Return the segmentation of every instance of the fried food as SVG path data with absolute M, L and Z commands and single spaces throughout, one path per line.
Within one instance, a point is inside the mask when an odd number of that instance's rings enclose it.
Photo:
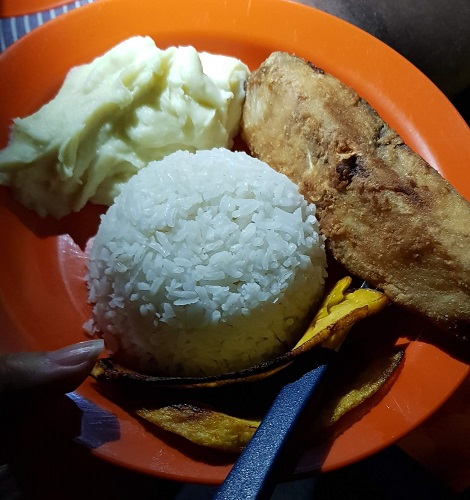
M 240 453 L 252 436 L 259 425 L 259 421 L 240 418 L 222 413 L 218 411 L 186 403 L 163 406 L 159 408 L 143 408 L 136 411 L 137 415 L 151 423 L 160 427 L 165 430 L 179 435 L 199 445 L 231 453 Z
M 250 418 L 242 418 L 199 402 L 189 403 L 182 402 L 140 408 L 134 411 L 141 418 L 165 430 L 176 434 L 198 445 L 230 453 L 240 453 L 254 434 L 261 421 L 261 416 Z M 320 404 L 320 411 L 312 416 L 312 428 L 308 433 L 313 440 L 325 437 L 325 433 L 338 434 L 348 426 L 340 427 L 340 422 L 346 417 L 352 417 L 348 424 L 360 417 L 379 401 L 376 398 L 382 390 L 394 381 L 404 356 L 403 350 L 390 355 L 378 357 L 361 370 L 349 377 L 330 389 Z M 240 401 L 241 407 L 245 403 Z
M 242 136 L 252 154 L 292 179 L 307 198 L 316 204 L 321 227 L 333 256 L 351 272 L 385 292 L 392 301 L 429 318 L 436 324 L 462 338 L 470 339 L 470 205 L 440 174 L 407 146 L 402 140 L 355 91 L 310 63 L 289 54 L 278 52 L 272 54 L 248 79 L 242 122 Z
M 321 343 L 325 347 L 335 349 L 342 341 L 354 323 L 368 316 L 378 313 L 387 305 L 388 301 L 385 295 L 377 290 L 369 289 L 363 289 L 349 290 L 352 281 L 351 277 L 347 276 L 337 282 L 327 294 L 306 331 L 295 346 L 293 351 Z
M 269 362 L 227 376 L 182 378 L 148 376 L 118 365 L 110 358 L 98 360 L 91 374 L 96 380 L 129 389 L 134 396 L 145 397 L 144 402 L 136 398 L 130 411 L 145 420 L 169 432 L 177 434 L 198 445 L 230 453 L 240 453 L 255 432 L 268 405 L 283 386 L 312 368 L 312 363 L 318 362 L 322 354 L 318 350 L 319 346 L 334 348 L 337 342 L 344 338 L 353 325 L 363 319 L 376 314 L 385 308 L 388 302 L 383 293 L 372 289 L 351 289 L 352 279 L 348 275 L 335 283 L 327 293 L 301 339 L 291 351 Z M 342 417 L 363 404 L 368 409 L 375 404 L 372 400 L 391 380 L 404 356 L 404 350 L 391 354 L 375 356 L 372 361 L 359 362 L 359 370 L 354 367 L 345 370 L 344 361 L 331 371 L 342 375 L 338 381 L 334 378 L 312 424 L 315 434 L 319 435 L 326 429 L 332 428 Z M 234 401 L 241 415 L 235 414 L 232 405 Z M 163 389 L 153 393 L 152 389 Z M 358 356 L 353 356 L 355 363 Z

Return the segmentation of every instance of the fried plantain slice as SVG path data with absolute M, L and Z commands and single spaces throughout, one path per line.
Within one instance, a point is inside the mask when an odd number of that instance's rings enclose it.
M 321 343 L 325 346 L 333 348 L 336 341 L 345 336 L 353 324 L 362 319 L 378 312 L 384 308 L 388 301 L 386 297 L 382 292 L 372 289 L 359 289 L 352 291 L 347 291 L 352 281 L 352 277 L 346 276 L 338 281 L 324 299 L 318 311 L 304 334 L 295 346 L 293 352 L 299 349 L 310 348 Z M 331 339 L 328 344 L 326 339 Z
M 322 431 L 334 425 L 347 414 L 373 398 L 381 390 L 393 382 L 398 371 L 398 369 L 405 355 L 402 349 L 391 355 L 380 357 L 371 361 L 364 370 L 358 373 L 357 376 L 348 383 L 345 391 L 343 387 L 337 385 L 334 389 L 328 391 L 328 396 L 325 400 L 322 406 L 322 410 L 314 421 L 313 432 L 321 435 Z M 367 410 L 373 406 L 367 406 Z
M 261 418 L 248 419 L 240 418 L 206 406 L 201 403 L 176 403 L 157 407 L 147 407 L 136 410 L 136 414 L 147 421 L 165 430 L 176 434 L 196 444 L 225 452 L 239 453 L 248 442 L 261 422 Z M 385 387 L 392 382 L 404 357 L 404 351 L 400 350 L 394 354 L 380 357 L 375 359 L 354 377 L 336 385 L 334 390 L 327 391 L 326 398 L 320 401 L 321 410 L 312 418 L 312 428 L 308 433 L 312 436 L 323 436 L 328 432 L 344 417 L 352 413 L 355 409 L 362 408 L 361 415 L 379 401 L 373 398 Z
M 345 277 L 337 282 L 326 295 L 317 313 L 314 317 L 303 336 L 292 350 L 271 360 L 245 370 L 211 377 L 171 377 L 146 375 L 127 368 L 117 363 L 111 357 L 98 360 L 90 375 L 98 381 L 114 383 L 125 385 L 139 385 L 148 387 L 173 388 L 207 388 L 244 383 L 252 383 L 269 377 L 283 369 L 298 357 L 303 355 L 330 338 L 336 339 L 345 335 L 354 323 L 383 309 L 387 303 L 387 298 L 380 291 L 369 289 L 347 290 L 353 281 L 350 277 Z
M 259 424 L 258 420 L 250 420 L 228 415 L 218 411 L 200 406 L 186 403 L 181 403 L 161 407 L 156 409 L 143 408 L 136 411 L 137 415 L 167 431 L 175 433 L 199 445 L 230 453 L 240 453 L 255 431 Z

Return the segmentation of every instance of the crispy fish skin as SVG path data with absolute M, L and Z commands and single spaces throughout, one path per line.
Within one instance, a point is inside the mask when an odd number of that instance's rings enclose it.
M 372 107 L 353 90 L 307 61 L 286 53 L 275 52 L 248 78 L 241 133 L 251 153 L 292 179 L 307 198 L 316 204 L 318 218 L 328 246 L 336 259 L 350 271 L 385 292 L 392 301 L 429 318 L 436 324 L 462 338 L 469 339 L 470 315 L 470 204 L 433 168 L 405 144 L 395 131 L 385 124 Z

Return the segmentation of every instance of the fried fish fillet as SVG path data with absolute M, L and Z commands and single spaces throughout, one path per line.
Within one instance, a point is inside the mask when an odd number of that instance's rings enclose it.
M 287 53 L 273 53 L 248 79 L 242 122 L 242 137 L 253 154 L 296 182 L 301 192 L 317 206 L 317 214 L 328 245 L 335 258 L 351 272 L 382 290 L 392 301 L 429 318 L 435 323 L 461 337 L 469 339 L 470 315 L 470 205 L 441 175 L 405 144 L 402 140 L 355 91 L 310 63 Z

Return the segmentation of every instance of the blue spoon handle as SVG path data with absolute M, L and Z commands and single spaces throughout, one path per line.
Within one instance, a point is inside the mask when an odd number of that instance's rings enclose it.
M 215 495 L 215 500 L 245 500 L 270 498 L 283 470 L 284 463 L 282 457 L 301 417 L 313 396 L 317 391 L 327 369 L 327 362 L 304 374 L 301 378 L 284 386 L 274 401 L 254 435 L 234 465 L 228 476 Z

